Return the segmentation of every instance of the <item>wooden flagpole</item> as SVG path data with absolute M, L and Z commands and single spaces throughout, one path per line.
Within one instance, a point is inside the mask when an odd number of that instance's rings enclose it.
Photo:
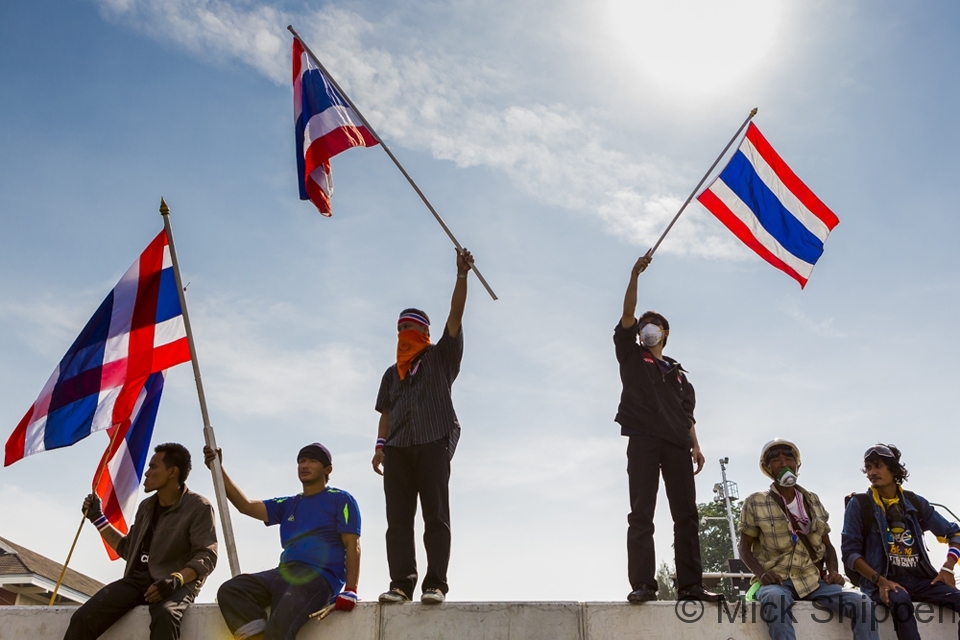
M 757 113 L 759 109 L 755 108 L 750 111 L 748 116 L 733 136 L 690 194 L 677 213 L 671 221 L 654 246 L 645 255 L 652 256 L 661 244 L 667 234 L 672 228 L 687 206 L 692 200 L 714 169 L 743 130 Z
M 205 444 L 215 452 L 217 448 L 214 431 L 210 422 L 194 340 L 188 312 L 172 230 L 169 219 L 169 208 L 162 197 L 159 210 L 164 222 L 181 308 L 198 394 L 202 417 Z M 219 458 L 216 456 L 211 469 L 223 533 L 223 541 L 226 548 L 232 576 L 236 576 L 241 572 L 236 547 L 230 512 Z
M 88 509 L 84 509 L 81 518 L 80 523 L 65 561 L 50 599 L 48 606 L 53 606 L 67 569 L 87 516 Z M 114 432 L 110 440 L 109 446 L 101 461 L 93 486 L 95 492 L 101 480 L 109 458 L 109 454 L 113 449 L 117 437 L 121 430 L 118 425 L 114 425 Z
M 463 247 L 456 238 L 417 184 L 401 164 L 394 154 L 352 101 L 292 26 L 288 25 L 288 29 L 304 48 L 307 53 L 356 114 L 370 133 L 377 141 L 418 195 L 452 242 L 458 251 L 462 253 Z M 472 270 L 493 300 L 499 299 L 477 268 L 473 266 Z

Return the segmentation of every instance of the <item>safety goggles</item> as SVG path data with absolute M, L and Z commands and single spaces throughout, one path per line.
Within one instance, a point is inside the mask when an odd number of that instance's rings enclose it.
M 864 454 L 863 458 L 865 460 L 874 455 L 881 457 L 888 458 L 896 460 L 897 458 L 896 454 L 888 447 L 884 445 L 878 444 L 869 448 Z
M 796 455 L 794 451 L 791 447 L 786 446 L 782 447 L 774 447 L 768 450 L 764 457 L 765 464 L 771 460 L 781 455 L 791 458 L 796 459 Z

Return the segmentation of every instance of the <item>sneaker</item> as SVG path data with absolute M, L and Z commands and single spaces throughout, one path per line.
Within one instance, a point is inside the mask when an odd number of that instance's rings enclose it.
M 643 584 L 641 587 L 631 592 L 627 597 L 628 602 L 637 604 L 650 601 L 654 601 L 658 599 L 657 591 Z
M 445 596 L 442 591 L 436 588 L 426 588 L 421 595 L 421 603 L 426 604 L 442 604 L 445 600 Z
M 385 604 L 400 604 L 408 602 L 410 600 L 400 588 L 394 588 L 381 594 L 378 599 L 379 602 Z
M 696 600 L 710 602 L 717 602 L 721 599 L 721 595 L 710 591 L 702 584 L 695 584 L 679 589 L 677 594 L 678 600 Z

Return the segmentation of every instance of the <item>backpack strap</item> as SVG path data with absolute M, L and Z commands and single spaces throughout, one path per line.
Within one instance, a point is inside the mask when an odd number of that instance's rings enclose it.
M 801 532 L 799 524 L 787 508 L 783 497 L 777 492 L 769 489 L 769 493 L 785 515 L 795 534 L 807 550 L 809 556 L 814 565 L 823 573 L 823 564 L 824 558 L 818 558 L 807 536 Z M 802 501 L 804 498 L 803 494 L 796 489 L 797 494 Z
M 875 513 L 873 508 L 875 503 L 871 495 L 867 493 L 858 493 L 854 495 L 859 504 L 861 513 L 862 535 L 864 542 L 864 551 L 866 544 L 866 536 L 876 525 Z

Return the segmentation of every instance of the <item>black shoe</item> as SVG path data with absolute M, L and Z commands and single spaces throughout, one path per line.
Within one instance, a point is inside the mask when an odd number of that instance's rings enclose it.
M 717 602 L 722 598 L 721 594 L 715 593 L 710 591 L 702 584 L 695 584 L 679 589 L 677 594 L 678 600 L 694 600 L 710 602 Z
M 650 601 L 654 601 L 658 599 L 657 590 L 651 588 L 645 585 L 644 585 L 639 588 L 631 592 L 627 597 L 628 602 L 637 604 Z

